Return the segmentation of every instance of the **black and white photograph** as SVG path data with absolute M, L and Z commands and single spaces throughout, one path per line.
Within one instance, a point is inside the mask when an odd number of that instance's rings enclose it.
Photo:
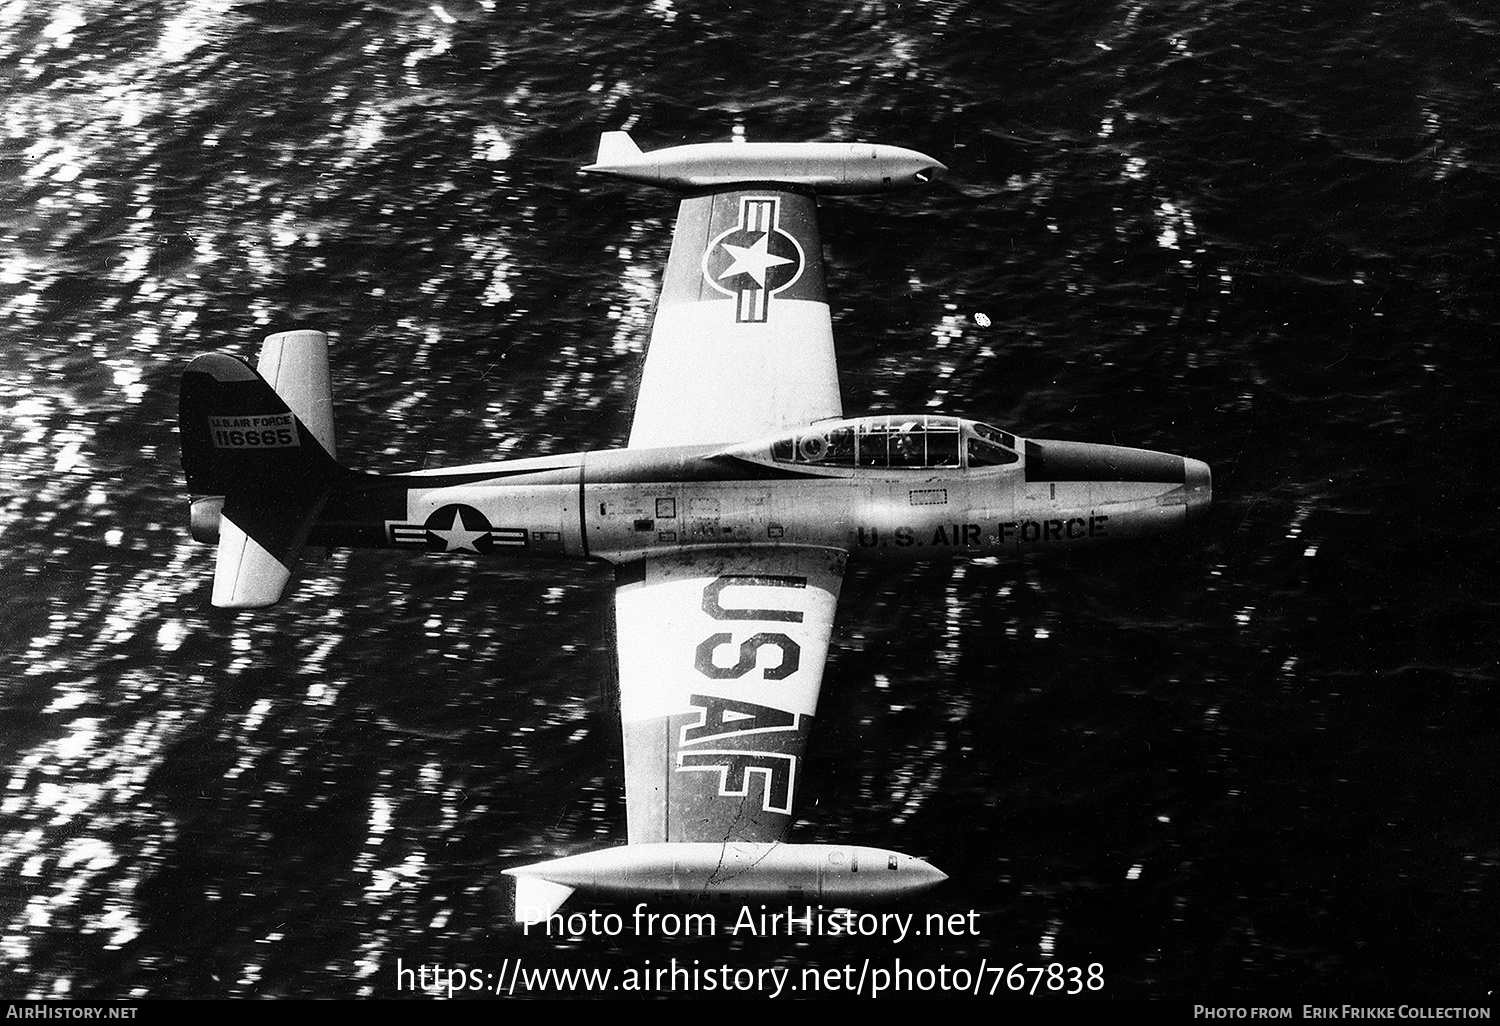
M 1490 1019 L 1500 984 L 1500 348 L 1500 10 L 1487 0 L 640 0 L 371 2 L 0 0 L 0 996 L 12 1017 L 149 1014 L 152 1001 L 949 1000 L 1072 1004 L 1157 1003 L 1176 1019 Z

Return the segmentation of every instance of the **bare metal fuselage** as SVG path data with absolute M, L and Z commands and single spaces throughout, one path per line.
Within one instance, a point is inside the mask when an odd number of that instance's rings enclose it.
M 1121 447 L 1018 440 L 1019 460 L 1007 466 L 883 468 L 795 465 L 773 459 L 770 448 L 604 450 L 381 477 L 357 475 L 336 486 L 309 540 L 313 545 L 366 546 L 524 556 L 598 559 L 616 563 L 716 547 L 813 547 L 844 550 L 857 557 L 900 559 L 995 556 L 1054 550 L 1156 535 L 1179 527 L 1211 499 L 1207 467 L 1195 460 Z M 1060 446 L 1072 459 L 1056 460 Z

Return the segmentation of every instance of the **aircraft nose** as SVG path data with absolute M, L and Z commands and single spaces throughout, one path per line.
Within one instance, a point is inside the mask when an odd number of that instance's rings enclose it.
M 910 888 L 913 893 L 924 892 L 933 888 L 947 880 L 948 876 L 943 872 L 922 859 L 912 857 L 905 869 L 907 878 L 910 882 Z
M 925 183 L 941 178 L 948 172 L 948 168 L 941 163 L 935 162 L 915 172 L 914 177 L 918 182 Z
M 1200 518 L 1207 511 L 1212 499 L 1212 475 L 1209 465 L 1196 459 L 1184 458 L 1185 480 L 1187 499 L 1187 514 L 1190 519 Z

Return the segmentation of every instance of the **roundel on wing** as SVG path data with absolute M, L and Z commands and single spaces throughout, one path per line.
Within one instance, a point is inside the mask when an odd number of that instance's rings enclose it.
M 473 506 L 458 504 L 447 504 L 436 509 L 425 521 L 426 541 L 428 550 L 440 552 L 469 551 L 483 554 L 490 551 L 493 545 L 492 528 L 486 517 Z
M 717 236 L 707 247 L 702 261 L 705 280 L 716 290 L 728 296 L 735 296 L 744 291 L 754 289 L 773 295 L 792 285 L 801 276 L 804 260 L 800 245 L 794 237 L 777 227 L 748 228 L 742 224 Z

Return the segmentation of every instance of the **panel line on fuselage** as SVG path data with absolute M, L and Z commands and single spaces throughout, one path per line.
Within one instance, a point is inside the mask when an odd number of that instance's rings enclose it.
M 587 452 L 580 453 L 578 487 L 578 509 L 580 540 L 583 558 L 591 558 L 590 548 L 588 538 L 585 497 L 585 488 L 587 480 Z

